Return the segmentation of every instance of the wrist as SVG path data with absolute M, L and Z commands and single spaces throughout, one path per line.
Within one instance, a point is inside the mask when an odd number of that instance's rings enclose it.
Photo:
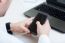
M 9 21 L 7 24 L 6 22 L 6 27 L 7 31 L 9 34 L 13 34 L 11 30 L 10 24 L 11 24 Z
M 13 33 L 14 26 L 14 23 L 11 23 L 10 25 L 10 29 Z

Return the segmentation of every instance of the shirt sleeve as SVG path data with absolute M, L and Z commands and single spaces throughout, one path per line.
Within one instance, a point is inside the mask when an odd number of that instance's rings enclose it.
M 38 43 L 50 43 L 50 40 L 48 36 L 46 35 L 41 35 L 39 38 Z

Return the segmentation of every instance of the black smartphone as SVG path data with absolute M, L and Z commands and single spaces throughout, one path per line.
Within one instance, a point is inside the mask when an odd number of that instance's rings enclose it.
M 42 26 L 45 22 L 47 17 L 48 16 L 40 13 L 38 13 L 34 19 L 33 20 L 33 21 L 28 28 L 29 28 L 30 32 L 35 35 L 37 35 L 37 26 L 36 22 L 39 21 L 41 24 Z

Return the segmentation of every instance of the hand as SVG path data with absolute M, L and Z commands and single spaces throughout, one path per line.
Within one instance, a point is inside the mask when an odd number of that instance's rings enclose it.
M 25 20 L 21 22 L 15 23 L 11 23 L 11 30 L 12 32 L 21 33 L 27 34 L 31 32 L 29 31 L 28 27 L 32 21 L 33 18 L 31 18 L 26 20 Z
M 49 23 L 48 18 L 45 23 L 46 24 L 41 25 L 39 21 L 36 22 L 37 26 L 37 32 L 39 36 L 42 35 L 48 35 L 50 31 L 51 28 Z

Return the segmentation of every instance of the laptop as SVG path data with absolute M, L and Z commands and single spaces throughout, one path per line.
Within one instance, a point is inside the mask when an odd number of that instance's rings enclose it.
M 47 1 L 43 3 L 25 12 L 24 15 L 28 17 L 34 17 L 39 13 L 43 13 L 48 16 L 49 21 L 52 28 L 53 29 L 59 32 L 64 33 L 65 33 L 65 0 L 45 0 Z

